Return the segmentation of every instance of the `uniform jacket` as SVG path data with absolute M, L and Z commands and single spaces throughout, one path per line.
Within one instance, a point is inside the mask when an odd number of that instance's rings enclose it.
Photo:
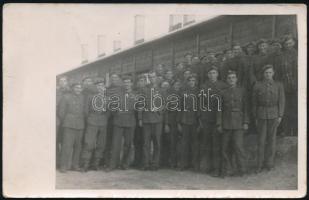
M 135 92 L 131 91 L 133 92 L 128 93 L 126 92 L 124 88 L 121 91 L 120 97 L 121 101 L 121 110 L 119 111 L 115 111 L 113 114 L 113 125 L 120 127 L 135 127 L 136 125 L 135 111 L 134 107 L 135 99 Z
M 62 126 L 67 128 L 80 129 L 78 130 L 84 129 L 85 125 L 84 116 L 85 116 L 84 109 L 84 96 L 82 95 L 78 95 L 71 93 L 69 93 L 64 95 L 60 102 L 59 109 L 59 114 L 60 118 L 62 121 Z
M 61 87 L 57 88 L 56 93 L 56 123 L 58 127 L 61 123 L 61 121 L 59 117 L 59 105 L 61 100 L 64 95 L 70 92 L 69 88 L 59 88 Z
M 243 129 L 243 124 L 249 123 L 247 101 L 247 97 L 245 89 L 241 87 L 235 86 L 237 87 L 229 87 L 221 91 L 221 95 L 222 99 L 221 101 L 222 107 L 221 106 L 222 111 L 217 113 L 217 125 L 222 127 L 224 129 L 228 129 L 232 130 L 239 129 Z
M 226 83 L 223 82 L 218 80 L 218 81 L 215 82 L 207 81 L 201 86 L 201 90 L 204 90 L 204 92 L 207 96 L 208 94 L 208 89 L 210 94 L 209 98 L 208 96 L 204 97 L 204 107 L 207 108 L 207 111 L 204 111 L 200 109 L 200 117 L 202 121 L 202 123 L 216 123 L 216 116 L 218 109 L 218 104 L 220 104 L 221 99 L 220 92 L 228 87 Z M 208 101 L 209 99 L 209 103 Z
M 283 84 L 286 92 L 293 92 L 297 91 L 297 86 L 298 76 L 297 72 L 298 67 L 297 63 L 298 57 L 297 52 L 295 49 L 291 49 L 289 50 L 285 50 L 283 53 L 283 59 L 282 76 Z
M 103 105 L 103 95 L 99 95 L 99 93 L 95 94 L 89 94 L 86 100 L 85 107 L 85 113 L 87 117 L 87 123 L 91 125 L 98 126 L 106 126 L 109 115 L 109 111 L 107 109 L 105 104 L 105 111 L 101 110 L 101 106 Z M 95 106 L 92 104 L 96 104 L 99 109 L 95 109 Z M 96 95 L 98 95 L 101 97 L 97 97 L 96 99 Z
M 141 119 L 143 123 L 162 123 L 164 118 L 163 116 L 164 114 L 163 108 L 162 110 L 154 111 L 151 110 L 151 88 L 155 89 L 154 90 L 154 92 L 153 96 L 157 94 L 162 96 L 163 98 L 160 88 L 151 86 L 150 84 L 143 89 L 142 90 L 142 94 L 145 98 L 145 110 L 143 111 L 139 111 L 138 114 L 138 118 L 140 121 Z M 160 106 L 158 98 L 155 98 L 154 101 L 154 105 L 158 107 L 159 106 Z
M 165 115 L 166 117 L 165 123 L 170 125 L 173 124 L 177 124 L 179 121 L 179 114 L 180 112 L 176 110 L 175 111 L 167 110 L 166 109 L 167 114 Z M 173 89 L 169 91 L 169 94 L 177 95 L 178 97 L 178 108 L 181 109 L 180 100 L 181 102 L 181 96 L 180 91 L 177 91 Z M 171 96 L 169 100 L 171 102 L 167 105 L 170 108 L 175 108 L 177 106 L 176 102 L 176 98 L 175 98 Z
M 252 112 L 255 118 L 262 119 L 274 119 L 283 116 L 284 112 L 285 99 L 284 90 L 282 84 L 278 82 L 274 81 L 262 81 L 256 83 L 253 89 L 252 100 Z
M 178 121 L 179 121 L 183 124 L 189 125 L 193 125 L 197 124 L 199 116 L 199 111 L 198 113 L 199 105 L 199 99 L 198 97 L 199 91 L 197 87 L 191 88 L 188 86 L 186 87 L 185 87 L 181 93 L 181 106 L 182 110 L 183 111 L 179 112 Z M 190 95 L 194 95 L 196 97 L 195 100 L 193 100 L 194 98 Z

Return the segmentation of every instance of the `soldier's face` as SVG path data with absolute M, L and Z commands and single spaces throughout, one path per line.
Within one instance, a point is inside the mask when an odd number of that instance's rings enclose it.
M 59 83 L 60 87 L 66 87 L 68 85 L 68 81 L 66 77 L 63 77 L 59 79 Z
M 157 72 L 159 73 L 163 73 L 163 66 L 162 65 L 158 65 L 157 68 Z
M 179 91 L 181 86 L 180 82 L 175 82 L 173 88 L 175 89 L 173 90 Z
M 168 82 L 164 81 L 163 83 L 162 81 L 161 88 L 165 90 L 169 89 L 170 86 Z
M 170 80 L 171 79 L 173 78 L 173 72 L 171 71 L 167 71 L 166 74 L 166 79 Z
M 242 51 L 240 46 L 235 46 L 233 49 L 233 54 L 237 56 L 238 55 L 240 55 Z
M 184 74 L 184 78 L 186 81 L 191 74 L 191 72 L 189 71 L 185 71 Z
M 272 45 L 272 48 L 274 52 L 278 52 L 282 49 L 281 48 L 280 44 L 275 43 L 275 44 Z
M 133 83 L 132 82 L 129 78 L 128 80 L 124 80 L 123 82 L 124 86 L 127 90 L 132 88 Z
M 206 64 L 208 61 L 208 57 L 203 57 L 203 60 L 202 58 L 201 63 Z
M 294 40 L 292 39 L 290 39 L 285 42 L 285 46 L 288 48 L 293 48 L 295 44 Z
M 157 80 L 156 74 L 152 73 L 154 74 L 149 74 L 149 79 L 151 84 L 156 84 Z
M 74 93 L 79 95 L 80 93 L 81 95 L 82 90 L 82 86 L 80 85 L 75 85 L 73 88 Z
M 139 79 L 138 84 L 139 87 L 144 87 L 146 84 L 146 80 L 144 78 L 140 78 L 142 79 Z
M 194 78 L 190 78 L 188 81 L 188 85 L 191 87 L 195 87 L 196 83 L 196 79 Z
M 226 52 L 226 56 L 224 57 L 228 58 L 232 58 L 234 55 L 233 56 L 233 51 L 230 50 Z
M 264 78 L 267 80 L 272 80 L 273 78 L 274 72 L 275 71 L 271 68 L 267 69 L 264 71 Z
M 259 46 L 259 48 L 260 52 L 265 53 L 267 52 L 268 48 L 269 47 L 267 43 L 261 43 Z
M 218 73 L 217 70 L 211 70 L 208 72 L 208 76 L 209 80 L 214 81 L 216 81 L 218 77 Z
M 85 79 L 83 83 L 84 87 L 89 87 L 87 86 L 93 85 L 93 80 L 90 78 L 86 78 L 88 79 Z
M 227 83 L 232 86 L 236 85 L 237 81 L 237 76 L 234 74 L 229 74 L 227 77 Z
M 111 77 L 111 84 L 114 85 L 118 85 L 120 81 L 120 79 L 118 75 L 117 74 L 113 74 Z
M 177 68 L 178 71 L 182 71 L 184 68 L 184 67 L 183 63 L 179 63 L 181 64 L 178 64 L 176 68 Z

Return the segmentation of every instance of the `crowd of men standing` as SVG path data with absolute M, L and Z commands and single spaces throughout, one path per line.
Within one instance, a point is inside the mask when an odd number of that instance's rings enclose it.
M 85 172 L 89 170 L 100 170 L 111 171 L 119 168 L 125 170 L 132 166 L 144 170 L 158 170 L 161 166 L 179 170 L 191 170 L 206 173 L 218 177 L 223 177 L 233 175 L 242 175 L 248 173 L 247 158 L 243 142 L 244 134 L 257 134 L 257 160 L 255 172 L 259 173 L 263 170 L 271 170 L 274 166 L 277 132 L 286 135 L 297 135 L 297 53 L 296 40 L 289 35 L 275 40 L 261 40 L 249 43 L 243 47 L 237 44 L 223 52 L 208 52 L 204 55 L 199 57 L 189 52 L 184 57 L 184 62 L 177 63 L 174 67 L 161 64 L 155 67 L 154 71 L 138 75 L 136 81 L 130 76 L 125 75 L 121 77 L 117 74 L 111 74 L 108 81 L 100 77 L 93 78 L 87 77 L 80 83 L 69 84 L 69 80 L 64 76 L 59 78 L 57 89 L 57 145 L 56 149 L 57 167 L 61 173 L 70 170 Z M 214 97 L 211 101 L 207 111 L 194 110 L 194 98 L 188 98 L 185 105 L 185 110 L 177 111 L 162 110 L 156 111 L 136 111 L 133 105 L 135 101 L 136 94 L 144 94 L 146 101 L 146 107 L 151 105 L 150 98 L 151 89 L 157 94 L 164 96 L 175 94 L 182 98 L 186 95 L 198 95 L 199 91 L 203 89 L 219 96 L 220 101 Z M 129 98 L 128 108 L 124 111 L 99 111 L 94 108 L 93 101 L 95 95 L 102 94 L 105 90 L 107 96 L 128 94 Z M 223 111 L 218 110 L 218 101 Z

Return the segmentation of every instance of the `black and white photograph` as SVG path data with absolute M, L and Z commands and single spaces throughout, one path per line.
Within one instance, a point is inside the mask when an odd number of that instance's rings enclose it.
M 306 6 L 301 4 L 220 5 L 194 4 L 8 4 L 4 8 L 4 128 L 13 135 L 4 132 L 4 190 L 8 196 L 107 197 L 298 197 L 306 195 L 307 186 L 306 173 L 307 138 L 306 121 L 306 69 L 307 34 L 306 29 Z M 24 120 L 20 125 L 12 122 L 15 113 L 22 113 L 18 120 Z M 25 178 L 22 182 L 16 181 L 18 176 Z M 37 92 L 31 91 L 32 85 Z M 17 164 L 21 169 L 18 173 Z

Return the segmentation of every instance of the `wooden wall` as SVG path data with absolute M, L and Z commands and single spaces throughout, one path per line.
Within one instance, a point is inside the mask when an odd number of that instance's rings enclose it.
M 82 67 L 84 69 L 77 69 L 73 71 L 65 73 L 71 79 L 78 81 L 87 76 L 95 77 L 96 76 L 104 76 L 108 72 L 110 73 L 115 72 L 120 74 L 133 73 L 137 73 L 153 69 L 159 64 L 162 63 L 169 67 L 175 66 L 173 65 L 184 60 L 184 54 L 190 51 L 196 55 L 201 54 L 210 50 L 215 51 L 220 51 L 229 48 L 235 43 L 242 45 L 248 42 L 263 38 L 268 39 L 281 36 L 287 34 L 291 34 L 297 38 L 297 27 L 295 15 L 261 16 L 256 15 L 248 16 L 231 16 L 222 17 L 207 23 L 196 26 L 167 38 L 163 38 L 128 51 L 123 53 L 120 53 L 112 57 L 95 62 Z

